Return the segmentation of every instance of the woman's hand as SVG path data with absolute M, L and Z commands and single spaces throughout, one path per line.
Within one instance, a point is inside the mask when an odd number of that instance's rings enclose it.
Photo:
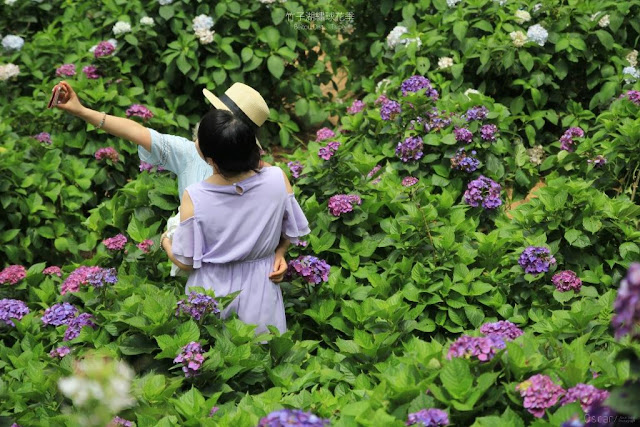
M 83 111 L 84 107 L 80 102 L 78 97 L 76 93 L 66 81 L 62 81 L 52 89 L 52 93 L 56 87 L 60 87 L 61 91 L 58 100 L 58 104 L 53 106 L 67 112 L 73 115 L 77 116 Z
M 171 251 L 172 247 L 172 243 L 171 239 L 167 236 L 168 232 L 169 231 L 167 231 L 162 234 L 161 239 L 161 245 L 164 250 L 168 253 Z
M 280 283 L 283 279 L 288 267 L 287 262 L 283 254 L 276 252 L 275 260 L 274 263 L 273 272 L 269 274 L 270 280 L 275 283 Z

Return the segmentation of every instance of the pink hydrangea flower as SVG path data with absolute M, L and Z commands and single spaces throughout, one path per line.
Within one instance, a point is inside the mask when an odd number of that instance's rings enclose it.
M 137 245 L 137 246 L 141 251 L 145 253 L 149 253 L 151 248 L 153 245 L 153 240 L 147 239 L 145 240 Z
M 410 176 L 406 176 L 402 181 L 402 185 L 405 187 L 410 187 L 418 183 L 418 179 L 417 178 Z
M 108 159 L 115 163 L 119 161 L 119 153 L 112 147 L 104 147 L 106 148 L 101 148 L 96 151 L 95 156 L 96 160 L 101 160 Z
M 576 273 L 570 270 L 567 270 L 556 273 L 552 278 L 552 281 L 556 288 L 560 292 L 566 292 L 572 290 L 576 293 L 580 291 L 582 284 L 581 279 L 577 277 Z
M 347 113 L 350 114 L 356 114 L 360 112 L 365 108 L 365 104 L 363 101 L 359 100 L 354 100 L 351 106 L 347 109 Z
M 49 133 L 45 132 L 42 132 L 34 136 L 35 139 L 42 143 L 49 145 L 52 143 L 51 136 Z
M 143 118 L 145 120 L 151 119 L 153 117 L 153 113 L 146 107 L 142 105 L 138 104 L 134 104 L 126 110 L 126 116 L 128 117 L 135 116 Z
M 102 269 L 96 266 L 80 266 L 69 275 L 67 279 L 64 280 L 61 286 L 61 295 L 64 295 L 68 292 L 77 292 L 81 285 L 85 285 L 89 283 L 89 278 L 94 274 L 100 273 Z
M 98 58 L 110 55 L 115 51 L 115 46 L 111 43 L 108 41 L 101 41 L 96 47 L 94 51 L 94 54 L 95 58 Z
M 90 66 L 83 66 L 82 71 L 88 79 L 96 79 L 100 78 L 100 74 L 98 73 L 98 69 L 97 67 L 93 65 L 88 65 Z
M 342 194 L 338 195 L 335 195 L 330 198 L 328 203 L 328 207 L 330 212 L 333 216 L 339 216 L 344 213 L 351 212 L 353 209 L 353 204 L 361 205 L 361 198 L 356 195 L 349 195 Z
M 57 68 L 56 73 L 57 76 L 62 77 L 68 76 L 72 76 L 76 75 L 76 68 L 74 64 L 65 64 Z
M 102 241 L 106 248 L 110 250 L 123 250 L 127 242 L 127 238 L 122 234 L 119 234 L 113 237 L 109 238 L 108 238 Z
M 16 284 L 26 277 L 26 267 L 19 265 L 12 265 L 7 267 L 0 272 L 0 284 L 4 284 L 7 283 L 11 285 L 15 285 Z
M 43 274 L 48 275 L 55 275 L 59 277 L 61 277 L 62 276 L 62 272 L 59 266 L 49 266 L 43 270 Z
M 538 374 L 526 380 L 516 386 L 516 391 L 519 391 L 524 400 L 524 407 L 533 415 L 538 418 L 544 416 L 546 409 L 550 408 L 556 404 L 561 396 L 565 394 L 565 390 L 561 386 L 556 384 L 546 375 Z
M 316 134 L 316 141 L 320 142 L 321 141 L 331 138 L 335 137 L 335 133 L 330 129 L 326 127 L 322 127 L 324 128 L 319 129 Z

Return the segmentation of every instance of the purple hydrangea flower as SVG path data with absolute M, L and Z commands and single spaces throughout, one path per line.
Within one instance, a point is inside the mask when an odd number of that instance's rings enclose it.
M 118 416 L 115 416 L 111 421 L 107 427 L 133 427 L 133 423 L 130 421 L 122 418 Z
M 604 166 L 607 162 L 607 159 L 602 155 L 597 155 L 595 158 L 587 160 L 587 163 L 591 164 L 595 167 L 600 167 Z
M 335 153 L 339 147 L 341 143 L 334 141 L 330 141 L 325 147 L 321 147 L 318 152 L 319 157 L 325 160 L 329 160 Z
M 572 138 L 577 137 L 581 138 L 584 137 L 584 132 L 581 128 L 577 127 L 572 127 L 567 129 L 564 133 L 560 139 L 561 145 L 561 150 L 572 151 L 574 150 L 574 144 L 576 143 Z
M 320 418 L 312 413 L 299 410 L 283 409 L 272 412 L 260 420 L 258 427 L 322 427 L 330 424 L 330 420 Z
M 584 427 L 584 424 L 580 419 L 578 415 L 574 415 L 573 417 L 561 424 L 561 427 Z
M 295 274 L 298 276 L 303 278 L 307 283 L 314 284 L 318 284 L 322 282 L 327 282 L 329 278 L 330 267 L 327 262 L 314 256 L 307 255 L 305 256 L 301 256 L 289 262 L 288 271 L 289 275 Z
M 508 341 L 512 340 L 523 334 L 523 331 L 519 328 L 513 323 L 509 321 L 500 321 L 492 323 L 487 323 L 483 324 L 480 328 L 480 332 L 487 336 L 491 335 L 495 335 L 499 336 Z
M 423 155 L 423 141 L 421 137 L 416 136 L 414 137 L 408 137 L 403 141 L 398 143 L 395 152 L 398 157 L 404 162 L 408 162 L 412 160 L 419 160 Z
M 405 187 L 410 187 L 418 183 L 419 179 L 411 176 L 406 176 L 402 181 L 402 185 Z
M 151 172 L 154 166 L 152 164 L 145 162 L 141 161 L 139 168 L 140 172 L 147 171 L 147 172 Z
M 108 41 L 101 41 L 96 47 L 94 51 L 94 54 L 95 58 L 98 58 L 110 55 L 115 51 L 115 46 L 111 43 Z
M 88 66 L 83 66 L 82 71 L 88 79 L 99 79 L 100 75 L 96 66 L 90 65 Z
M 401 105 L 397 101 L 386 99 L 382 101 L 380 109 L 380 113 L 382 120 L 388 121 L 393 119 L 396 115 L 401 113 L 402 111 Z
M 145 253 L 149 253 L 154 244 L 153 240 L 149 239 L 147 239 L 145 240 L 137 245 L 137 246 L 141 251 Z
M 369 179 L 373 178 L 381 169 L 382 167 L 381 165 L 377 165 L 367 174 L 367 178 Z
M 467 156 L 465 148 L 459 148 L 456 153 L 454 157 L 450 159 L 451 164 L 451 168 L 469 173 L 473 172 L 479 168 L 480 162 L 477 158 L 472 156 L 477 155 L 475 150 L 471 151 L 471 156 Z
M 426 95 L 434 100 L 437 100 L 439 96 L 438 92 L 432 86 L 430 81 L 426 78 L 422 76 L 418 75 L 414 75 L 402 82 L 401 87 L 402 95 L 405 96 L 409 93 L 417 92 L 423 89 L 427 89 L 425 90 Z
M 138 104 L 134 104 L 125 111 L 127 117 L 135 116 L 143 118 L 145 120 L 151 119 L 154 115 L 148 108 L 142 105 Z
M 56 358 L 61 359 L 65 356 L 69 354 L 72 350 L 67 346 L 60 346 L 50 351 L 49 356 L 52 358 Z
M 328 202 L 328 208 L 330 212 L 333 216 L 339 216 L 344 213 L 351 212 L 353 209 L 353 203 L 361 205 L 361 198 L 356 195 L 349 195 L 342 194 L 338 195 L 335 195 L 330 198 Z
M 59 266 L 49 266 L 43 270 L 43 274 L 46 275 L 55 275 L 59 277 L 63 276 L 62 275 L 62 272 Z
M 213 406 L 210 411 L 209 413 L 209 417 L 213 417 L 219 410 L 219 407 L 215 406 Z
M 634 337 L 640 337 L 640 333 L 634 330 L 634 325 L 640 324 L 640 263 L 632 263 L 629 268 L 625 278 L 620 283 L 616 300 L 614 304 L 614 310 L 615 314 L 612 319 L 612 324 L 615 331 L 615 336 L 618 340 L 623 336 L 630 333 Z
M 61 296 L 69 292 L 77 292 L 81 285 L 85 285 L 88 284 L 88 275 L 99 272 L 102 268 L 95 266 L 81 266 L 72 272 L 66 280 L 62 283 L 61 288 Z
M 106 148 L 101 148 L 97 150 L 95 154 L 95 158 L 98 160 L 109 159 L 113 162 L 115 163 L 119 161 L 119 153 L 112 147 L 104 147 Z
M 335 137 L 336 135 L 333 130 L 330 129 L 326 127 L 323 127 L 316 132 L 316 141 L 318 142 L 331 138 Z
M 489 111 L 485 106 L 478 106 L 470 108 L 466 113 L 465 116 L 467 121 L 480 120 L 487 118 Z
M 629 90 L 625 95 L 628 100 L 629 100 L 640 107 L 640 91 L 636 90 Z
M 552 281 L 556 288 L 560 292 L 566 292 L 572 290 L 577 293 L 580 291 L 582 284 L 581 280 L 577 277 L 576 273 L 570 270 L 567 270 L 556 273 L 552 278 Z
M 481 138 L 486 141 L 495 141 L 496 139 L 496 135 L 495 135 L 498 130 L 496 125 L 492 124 L 486 124 L 481 127 Z
M 456 128 L 454 131 L 454 136 L 455 134 L 456 141 L 460 142 L 471 143 L 473 138 L 473 134 L 472 133 L 469 129 L 465 128 Z
M 104 240 L 102 242 L 107 249 L 115 251 L 124 249 L 125 246 L 128 240 L 123 234 L 119 234 L 115 236 Z
M 427 427 L 447 426 L 449 423 L 448 415 L 445 411 L 438 409 L 433 408 L 429 409 L 423 409 L 417 412 L 409 414 L 406 424 L 407 426 L 412 425 L 429 426 Z
M 427 114 L 428 119 L 424 125 L 425 132 L 437 132 L 450 125 L 451 125 L 451 114 L 447 114 L 447 112 L 443 110 L 439 110 L 434 106 Z
M 17 320 L 21 320 L 24 316 L 28 314 L 30 311 L 26 304 L 22 301 L 14 299 L 0 299 L 0 325 L 7 325 L 15 328 L 15 324 L 11 319 Z
M 536 274 L 546 272 L 548 271 L 551 265 L 556 263 L 556 259 L 551 254 L 549 248 L 541 247 L 529 246 L 521 254 L 518 262 L 524 269 L 526 273 Z
M 565 395 L 559 403 L 563 406 L 578 400 L 586 413 L 589 413 L 592 406 L 596 404 L 602 404 L 609 396 L 609 392 L 605 390 L 601 390 L 591 385 L 580 383 L 573 387 L 568 389 Z
M 293 162 L 288 162 L 288 166 L 293 177 L 294 178 L 299 178 L 304 168 L 304 167 L 301 162 L 297 161 Z
M 100 288 L 107 284 L 113 284 L 117 283 L 117 274 L 115 268 L 108 268 L 104 269 L 100 268 L 88 274 L 86 278 L 87 282 L 95 288 Z
M 185 377 L 192 377 L 198 375 L 198 371 L 204 361 L 204 357 L 202 347 L 198 342 L 193 341 L 182 348 L 182 350 L 173 361 L 175 363 L 182 363 L 182 369 L 185 374 Z
M 44 325 L 54 325 L 52 326 L 68 325 L 71 320 L 76 317 L 78 311 L 76 307 L 71 304 L 67 302 L 58 303 L 46 309 L 41 319 Z
M 505 348 L 504 338 L 496 335 L 492 335 L 484 337 L 475 337 L 464 335 L 451 344 L 446 358 L 450 360 L 454 357 L 462 357 L 467 358 L 474 357 L 483 362 L 491 360 L 495 355 L 497 350 Z
M 45 132 L 42 132 L 34 136 L 35 139 L 42 143 L 49 145 L 52 143 L 51 136 L 49 133 Z
M 83 327 L 87 326 L 91 327 L 95 329 L 96 325 L 93 321 L 93 316 L 88 313 L 82 313 L 76 317 L 71 319 L 65 332 L 63 339 L 65 341 L 69 341 L 74 339 L 78 337 Z
M 199 320 L 208 313 L 219 314 L 218 303 L 214 298 L 201 293 L 191 292 L 187 300 L 181 300 L 177 303 L 177 307 L 175 315 L 178 316 L 182 313 L 187 314 L 195 320 Z
M 517 385 L 516 389 L 524 399 L 524 407 L 535 417 L 540 418 L 545 415 L 545 410 L 555 405 L 559 399 L 565 392 L 564 388 L 554 383 L 547 375 L 537 374 Z
M 359 100 L 354 100 L 351 106 L 347 109 L 347 113 L 350 114 L 356 114 L 360 112 L 365 108 L 365 104 L 363 101 Z
M 56 76 L 63 77 L 68 76 L 72 76 L 76 75 L 76 68 L 74 64 L 65 64 L 57 68 L 56 72 Z
M 494 209 L 498 207 L 503 203 L 500 197 L 501 186 L 491 179 L 481 175 L 478 179 L 474 180 L 469 183 L 464 195 L 465 202 L 472 207 L 477 207 L 481 204 L 484 209 Z
M 7 283 L 13 286 L 26 277 L 27 272 L 25 267 L 20 265 L 10 265 L 2 270 L 0 273 L 0 284 L 4 284 Z

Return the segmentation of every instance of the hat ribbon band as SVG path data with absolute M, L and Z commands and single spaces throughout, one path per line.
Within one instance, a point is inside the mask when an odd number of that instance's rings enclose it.
M 225 94 L 222 94 L 219 98 L 224 105 L 235 115 L 241 120 L 247 124 L 252 130 L 257 131 L 259 126 L 249 118 L 237 105 L 232 99 Z

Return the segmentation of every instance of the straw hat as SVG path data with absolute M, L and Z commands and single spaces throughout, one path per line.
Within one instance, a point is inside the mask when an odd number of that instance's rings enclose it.
M 269 118 L 269 109 L 265 101 L 258 91 L 243 83 L 234 83 L 222 96 L 218 97 L 205 88 L 203 91 L 204 96 L 212 103 L 215 108 L 230 111 L 250 126 L 256 130 Z

